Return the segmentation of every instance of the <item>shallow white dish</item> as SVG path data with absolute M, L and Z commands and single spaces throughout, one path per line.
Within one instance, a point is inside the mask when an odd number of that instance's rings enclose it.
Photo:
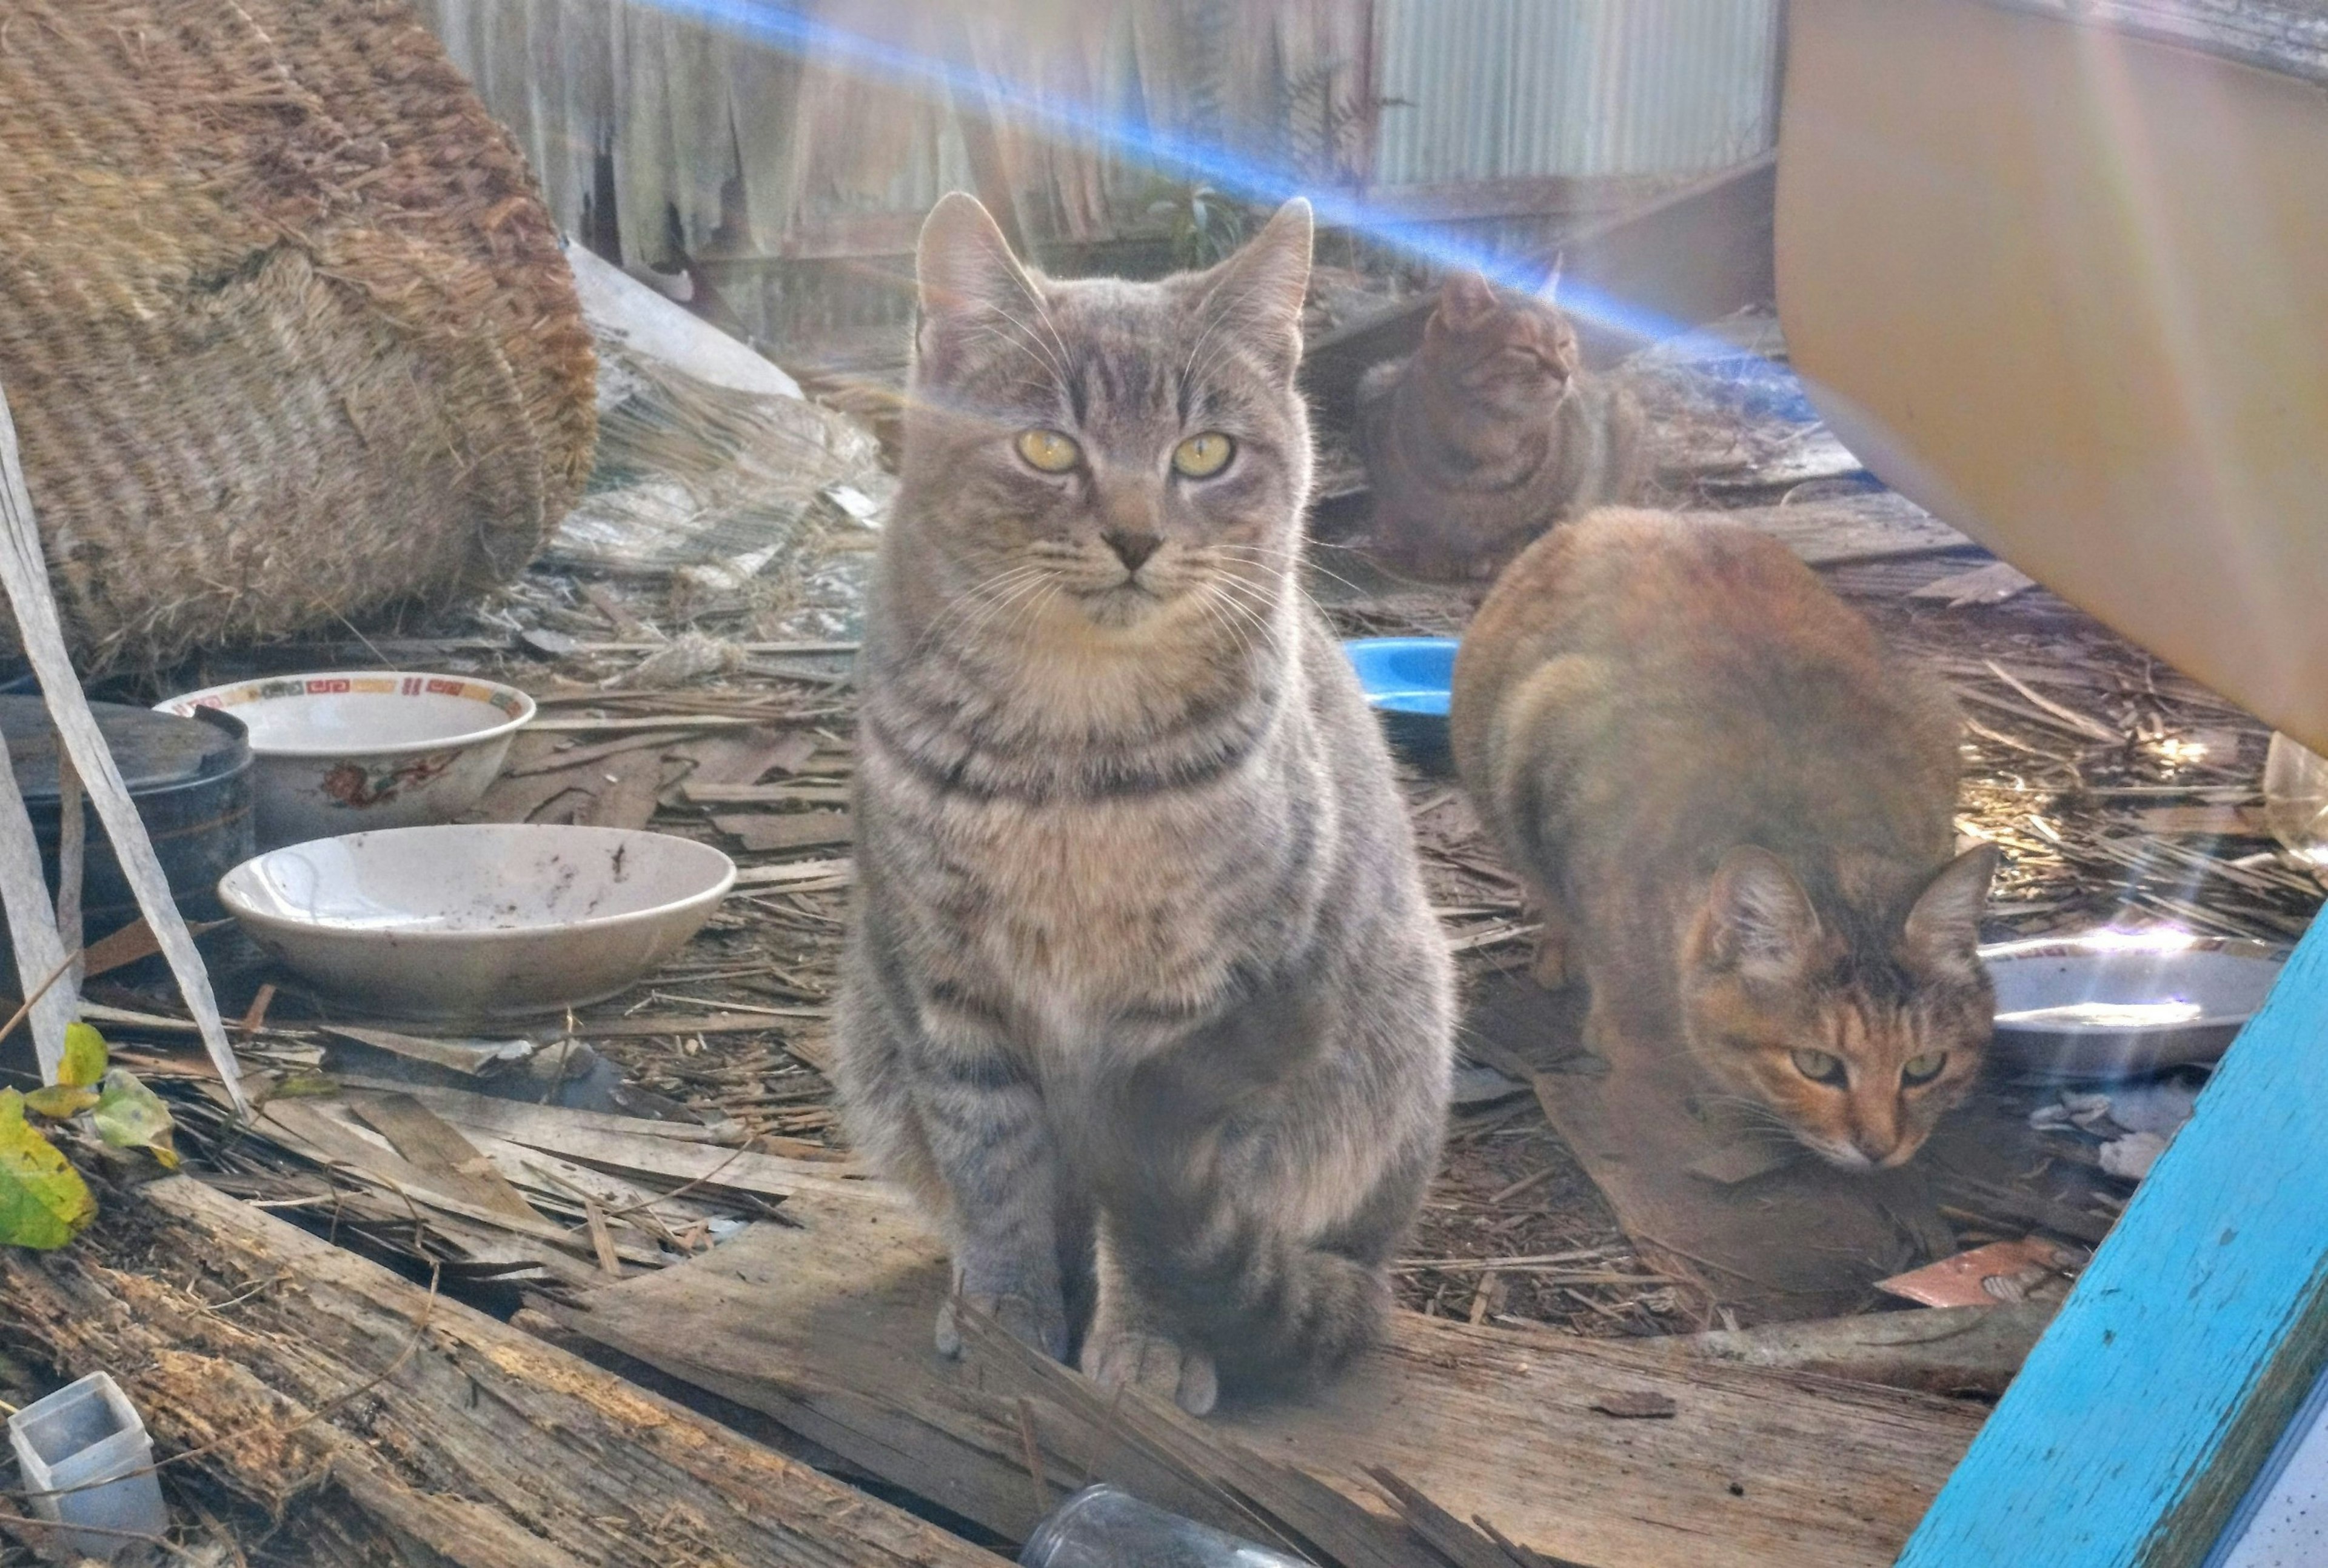
M 475 804 L 499 775 L 514 736 L 536 713 L 532 699 L 514 688 L 459 676 L 374 671 L 337 671 L 281 677 L 220 686 L 185 694 L 156 705 L 159 711 L 186 717 L 204 708 L 226 709 L 248 727 L 253 756 L 258 840 L 263 848 L 361 831 L 448 822 Z
M 2079 937 L 2035 939 L 1984 948 L 1981 953 L 1996 991 L 1996 1042 L 2032 1071 L 2066 1078 L 2108 1078 L 2139 1075 L 2217 1059 L 2264 1001 L 2286 962 L 2288 950 L 2267 943 L 2184 934 L 2099 932 Z
M 734 863 L 718 850 L 671 835 L 615 829 L 531 824 L 419 826 L 360 833 L 279 848 L 237 866 L 218 885 L 221 900 L 258 945 L 324 994 L 361 1008 L 416 1019 L 470 1019 L 548 1011 L 614 995 L 672 954 L 699 929 L 735 881 Z

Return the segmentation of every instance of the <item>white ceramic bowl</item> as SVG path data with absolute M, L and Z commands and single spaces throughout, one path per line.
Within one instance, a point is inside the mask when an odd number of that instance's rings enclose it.
M 1981 953 L 1996 991 L 1996 1042 L 2032 1072 L 2065 1078 L 2110 1079 L 2216 1060 L 2267 996 L 2287 957 L 2287 948 L 2260 942 L 2166 931 L 2137 934 L 2104 931 L 2075 937 L 2033 939 L 1985 948 Z
M 186 717 L 205 707 L 228 710 L 248 727 L 253 756 L 258 840 L 264 848 L 357 831 L 448 822 L 475 804 L 500 773 L 515 733 L 535 716 L 533 699 L 515 688 L 457 676 L 346 671 L 272 678 L 192 691 L 155 706 L 163 712 Z
M 457 1021 L 543 1012 L 612 996 L 669 957 L 701 927 L 736 879 L 734 863 L 718 850 L 671 835 L 605 828 L 527 824 L 461 824 L 370 831 L 280 848 L 246 861 L 221 878 L 219 898 L 258 945 L 322 993 L 356 1007 L 408 1018 Z

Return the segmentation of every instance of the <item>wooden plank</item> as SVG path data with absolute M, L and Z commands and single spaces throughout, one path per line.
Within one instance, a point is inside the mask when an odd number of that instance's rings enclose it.
M 1364 1467 L 1386 1464 L 1460 1518 L 1478 1514 L 1527 1545 L 1603 1568 L 1667 1568 L 1679 1562 L 1751 1568 L 1858 1568 L 1887 1563 L 1978 1423 L 1978 1414 L 1951 1402 L 1775 1372 L 1676 1360 L 1630 1344 L 1463 1326 L 1399 1313 L 1388 1343 L 1314 1399 L 1216 1414 L 1213 1423 L 1257 1452 L 1379 1507 Z M 943 1254 L 908 1211 L 822 1204 L 807 1192 L 785 1207 L 801 1229 L 756 1226 L 701 1261 L 593 1293 L 563 1320 L 577 1332 L 758 1410 L 853 1462 L 1016 1539 L 1038 1509 L 1016 1423 L 976 1405 L 977 1371 L 943 1361 L 931 1347 L 932 1324 L 949 1276 Z M 1041 1430 L 1048 1496 L 1097 1474 L 1137 1485 L 1153 1477 L 1119 1472 L 1120 1450 L 1074 1446 L 1047 1420 Z M 1665 1394 L 1676 1405 L 1671 1421 L 1617 1422 L 1591 1410 L 1595 1400 L 1621 1392 Z
M 526 725 L 523 734 L 576 733 L 617 733 L 679 728 L 689 734 L 710 729 L 751 728 L 764 724 L 765 720 L 748 716 L 668 714 L 651 716 L 595 718 L 584 717 L 540 718 Z
M 747 852 L 780 852 L 848 844 L 853 840 L 853 822 L 849 812 L 815 811 L 802 812 L 718 815 L 712 822 L 722 832 L 737 837 Z
M 1000 1559 L 656 1394 L 183 1177 L 112 1195 L 92 1235 L 65 1253 L 0 1250 L 0 1340 L 61 1376 L 108 1368 L 145 1417 L 159 1452 L 284 1525 L 270 1552 L 286 1562 L 435 1563 L 439 1568 L 632 1568 L 642 1563 L 725 1563 L 742 1568 L 1000 1568 Z
M 608 1169 L 782 1198 L 811 1191 L 831 1199 L 893 1207 L 898 1200 L 887 1188 L 843 1174 L 846 1168 L 663 1137 L 644 1130 L 665 1125 L 637 1119 L 613 1117 L 426 1086 L 412 1086 L 408 1095 L 456 1129 L 488 1135 Z
M 756 865 L 739 869 L 735 885 L 738 889 L 766 888 L 792 891 L 823 891 L 848 886 L 853 879 L 853 862 L 847 859 L 831 859 L 772 865 Z
M 2234 1043 L 2187 1124 L 2139 1188 L 1900 1560 L 1901 1568 L 1980 1568 L 2041 1556 L 2050 1568 L 2192 1568 L 2203 1562 L 2328 1357 L 2328 1092 L 2318 1066 L 2328 1047 L 2328 922 L 2316 922 L 2298 946 L 2266 1005 Z
M 1647 1341 L 1647 1346 L 1668 1353 L 1752 1366 L 1782 1367 L 1857 1382 L 1946 1394 L 2004 1392 L 2056 1310 L 2052 1303 L 2023 1302 L 2015 1304 L 1877 1312 L 1831 1319 L 1771 1325 Z
M 430 1112 L 408 1093 L 371 1093 L 350 1097 L 347 1104 L 356 1118 L 388 1140 L 399 1155 L 441 1181 L 454 1182 L 474 1201 L 527 1221 L 539 1217 L 530 1204 L 493 1168 L 486 1157 L 455 1128 Z
M 577 1028 L 581 1034 L 596 1038 L 605 1038 L 758 1032 L 765 1032 L 784 1027 L 783 1019 L 766 1014 L 729 1011 L 694 1015 L 659 1014 L 580 1021 Z
M 1938 600 L 1949 608 L 2001 604 L 2036 586 L 2033 580 L 2005 561 L 1994 561 L 1967 571 L 1955 573 L 1910 591 L 1908 598 Z
M 846 784 L 800 783 L 757 784 L 698 783 L 690 781 L 681 788 L 687 801 L 699 804 L 800 804 L 838 806 L 849 804 L 851 792 Z
M 1787 542 L 1807 564 L 1820 567 L 1981 550 L 1977 544 L 1896 493 L 1883 490 L 1826 500 L 1735 509 L 1701 514 L 1758 529 Z
M 391 1149 L 374 1144 L 352 1121 L 350 1107 L 337 1101 L 305 1099 L 270 1101 L 260 1113 L 266 1134 L 302 1157 L 369 1182 L 409 1202 L 569 1253 L 589 1255 L 588 1241 L 525 1206 L 522 1216 L 503 1207 L 498 1196 L 446 1171 L 418 1165 Z M 624 1246 L 621 1256 L 645 1268 L 659 1268 L 668 1261 L 657 1249 Z

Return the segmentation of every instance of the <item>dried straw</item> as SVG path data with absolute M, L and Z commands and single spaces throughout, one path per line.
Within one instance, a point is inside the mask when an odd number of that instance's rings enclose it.
M 553 227 L 513 146 L 399 0 L 253 0 L 200 6 L 20 0 L 0 23 L 0 353 L 57 596 L 83 670 L 165 662 L 195 647 L 337 622 L 405 598 L 452 596 L 521 568 L 579 493 L 591 462 L 595 360 Z

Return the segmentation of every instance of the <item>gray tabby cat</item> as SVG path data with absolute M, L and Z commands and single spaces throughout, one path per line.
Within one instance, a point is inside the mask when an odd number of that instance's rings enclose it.
M 899 497 L 882 542 L 862 653 L 856 809 L 859 894 L 839 1021 L 840 1076 L 853 1138 L 934 1214 L 951 1247 L 957 1293 L 1022 1338 L 1112 1385 L 1140 1384 L 1205 1413 L 1223 1384 L 1259 1387 L 1325 1375 L 1368 1340 L 1388 1300 L 1386 1267 L 1436 1164 L 1449 1090 L 1452 985 L 1380 733 L 1331 634 L 1298 587 L 1300 521 L 1310 477 L 1310 429 L 1294 382 L 1312 228 L 1307 203 L 1288 203 L 1248 248 L 1211 271 L 1150 283 L 1049 280 L 1020 268 L 982 206 L 957 193 L 934 208 L 919 240 L 921 307 Z M 953 1302 L 938 1319 L 939 1349 L 959 1353 Z
M 1357 435 L 1374 496 L 1371 543 L 1383 558 L 1422 577 L 1490 580 L 1526 545 L 1558 522 L 1600 504 L 1629 500 L 1640 484 L 1642 413 L 1629 390 L 1585 373 L 1573 325 L 1552 301 L 1496 289 L 1477 272 L 1458 271 L 1449 276 L 1414 355 L 1370 371 L 1361 384 Z

